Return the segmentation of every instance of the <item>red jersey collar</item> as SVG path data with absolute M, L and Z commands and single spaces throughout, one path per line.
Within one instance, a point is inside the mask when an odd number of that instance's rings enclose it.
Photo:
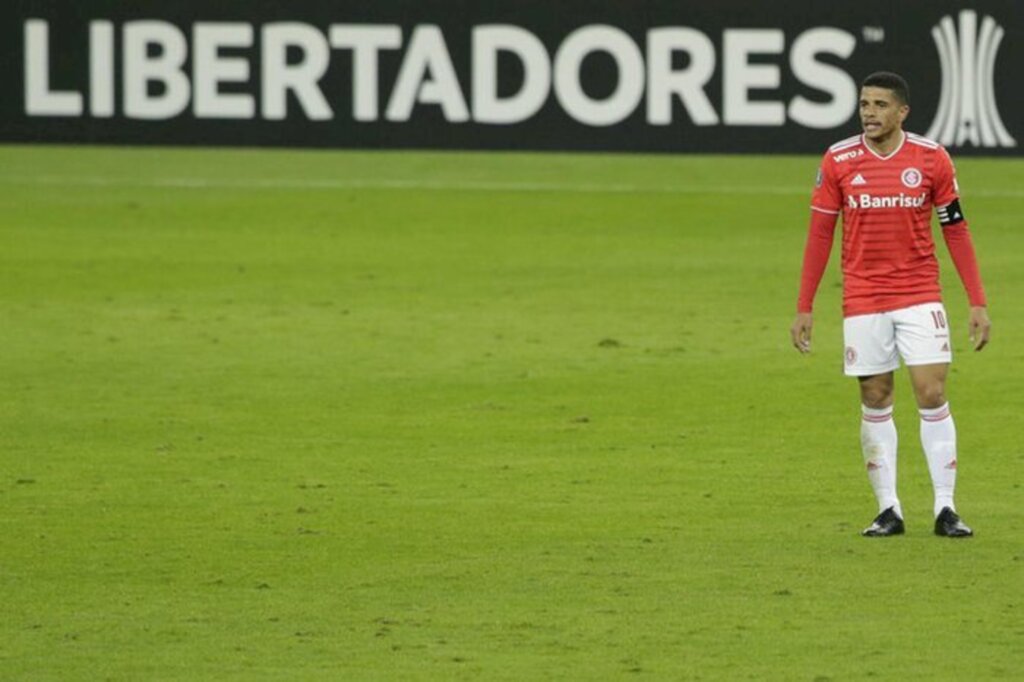
M 861 133 L 861 142 L 867 150 L 879 159 L 884 161 L 892 158 L 903 148 L 907 138 L 906 132 L 900 129 L 901 137 L 900 142 L 892 152 L 884 156 L 875 151 L 868 143 L 865 134 Z

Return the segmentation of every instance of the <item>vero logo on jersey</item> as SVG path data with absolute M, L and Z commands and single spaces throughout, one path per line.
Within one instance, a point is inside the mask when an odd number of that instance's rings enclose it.
M 927 192 L 916 196 L 903 193 L 896 195 L 878 196 L 865 193 L 848 195 L 848 206 L 852 209 L 902 208 L 923 208 L 927 198 Z
M 926 136 L 945 145 L 962 145 L 968 143 L 976 147 L 1017 147 L 1017 142 L 1009 133 L 1002 121 L 996 104 L 994 81 L 996 57 L 1005 31 L 991 16 L 985 16 L 979 29 L 977 11 L 965 9 L 959 13 L 959 37 L 952 16 L 945 16 L 931 31 L 938 52 L 942 71 L 942 87 L 938 110 Z
M 855 150 L 832 156 L 835 163 L 840 163 L 864 155 L 864 149 L 857 149 Z

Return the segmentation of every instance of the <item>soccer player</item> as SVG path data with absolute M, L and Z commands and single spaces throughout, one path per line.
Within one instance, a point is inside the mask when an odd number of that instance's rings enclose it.
M 920 415 L 920 435 L 934 489 L 935 534 L 950 537 L 968 537 L 974 534 L 957 515 L 953 497 L 957 468 L 956 431 L 944 388 L 951 357 L 950 328 L 940 293 L 939 270 L 930 223 L 932 207 L 936 210 L 945 242 L 969 298 L 969 333 L 976 352 L 988 344 L 991 325 L 974 249 L 958 196 L 958 188 L 952 161 L 942 145 L 901 129 L 910 110 L 908 85 L 900 75 L 881 71 L 865 78 L 860 91 L 859 112 L 863 133 L 833 144 L 823 156 L 812 197 L 810 229 L 805 249 L 796 317 L 791 329 L 792 344 L 803 354 L 811 351 L 812 303 L 830 254 L 837 217 L 842 213 L 842 254 L 845 375 L 858 377 L 862 404 L 861 445 L 868 476 L 878 502 L 879 514 L 862 535 L 878 537 L 904 534 L 903 513 L 896 490 L 897 433 L 893 420 L 893 374 L 902 359 L 907 366 Z

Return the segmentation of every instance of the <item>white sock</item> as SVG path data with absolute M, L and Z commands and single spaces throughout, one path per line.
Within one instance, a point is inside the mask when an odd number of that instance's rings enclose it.
M 875 409 L 862 405 L 861 437 L 862 451 L 869 479 L 879 505 L 880 512 L 890 507 L 894 507 L 896 514 L 903 519 L 902 510 L 896 492 L 896 472 L 898 436 L 892 416 L 894 407 Z
M 919 410 L 921 416 L 920 435 L 933 484 L 935 497 L 934 512 L 937 517 L 944 506 L 955 510 L 953 499 L 957 471 L 956 428 L 947 403 L 939 408 Z

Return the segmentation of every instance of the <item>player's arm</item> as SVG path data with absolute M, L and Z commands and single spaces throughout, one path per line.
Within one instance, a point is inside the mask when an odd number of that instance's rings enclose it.
M 987 303 L 976 255 L 967 222 L 960 204 L 952 163 L 943 149 L 944 163 L 940 164 L 940 173 L 937 177 L 935 203 L 943 237 L 967 294 L 970 305 L 969 326 L 970 338 L 975 350 L 980 350 L 986 346 L 990 337 L 991 323 L 987 311 Z
M 791 335 L 794 346 L 802 353 L 810 352 L 810 348 L 813 319 L 812 311 L 814 298 L 827 265 L 833 243 L 835 226 L 838 214 L 812 208 L 810 224 L 804 252 L 800 289 L 797 306 L 797 314 L 791 329 Z
M 989 342 L 991 325 L 987 310 L 987 302 L 971 236 L 958 199 L 938 209 L 943 237 L 967 294 L 970 305 L 969 326 L 970 338 L 975 350 L 980 350 Z
M 797 315 L 791 327 L 791 337 L 794 347 L 802 353 L 810 352 L 813 321 L 813 302 L 828 262 L 834 239 L 835 227 L 841 204 L 841 196 L 826 157 L 821 166 L 812 200 L 810 224 L 803 259 L 800 288 L 797 304 Z

